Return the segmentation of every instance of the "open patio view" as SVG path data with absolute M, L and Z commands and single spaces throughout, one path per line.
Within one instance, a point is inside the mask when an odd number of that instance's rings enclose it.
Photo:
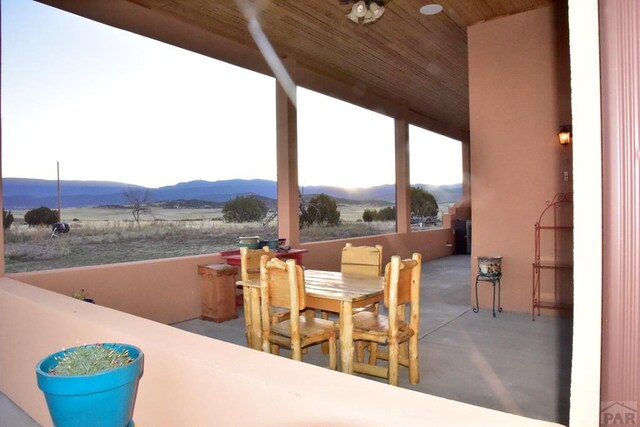
M 490 306 L 481 307 L 479 314 L 473 313 L 469 300 L 470 256 L 456 255 L 426 262 L 423 266 L 421 283 L 419 348 L 420 382 L 416 385 L 409 384 L 407 368 L 400 368 L 400 387 L 527 417 L 566 424 L 568 420 L 572 324 L 571 317 L 545 316 L 532 321 L 528 313 L 503 312 L 493 319 Z M 239 318 L 221 323 L 197 319 L 172 324 L 177 328 L 246 347 L 243 309 L 238 308 Z M 328 356 L 312 346 L 303 361 L 324 367 L 328 367 Z M 384 379 L 361 375 L 365 378 L 386 383 Z M 282 356 L 290 358 L 290 352 L 282 348 Z M 509 292 L 509 283 L 504 283 L 504 292 Z
M 204 75 L 235 95 L 223 102 L 212 91 L 188 116 L 207 130 L 228 124 L 222 110 L 244 119 L 219 140 L 186 124 L 173 134 L 161 128 L 193 94 L 181 82 L 156 85 L 146 96 L 157 113 L 140 125 L 134 95 L 153 79 L 139 73 L 125 95 L 97 112 L 66 92 L 47 100 L 41 94 L 54 86 L 35 57 L 25 60 L 40 89 L 5 88 L 6 65 L 3 33 L 3 94 L 34 95 L 39 113 L 16 121 L 21 102 L 2 106 L 3 170 L 33 153 L 11 157 L 11 143 L 25 148 L 31 140 L 75 140 L 84 151 L 109 146 L 108 139 L 92 141 L 83 127 L 113 129 L 123 151 L 144 163 L 107 165 L 143 176 L 183 165 L 198 175 L 226 166 L 267 170 L 273 183 L 269 217 L 278 221 L 267 240 L 278 248 L 248 269 L 246 244 L 232 237 L 228 246 L 178 256 L 170 251 L 162 258 L 7 273 L 4 246 L 0 250 L 0 422 L 8 419 L 18 427 L 53 424 L 33 369 L 44 356 L 80 343 L 130 343 L 144 351 L 144 367 L 131 417 L 142 426 L 328 425 L 345 426 L 547 426 L 594 427 L 621 414 L 636 416 L 640 403 L 640 302 L 638 169 L 638 51 L 640 11 L 636 0 L 440 0 L 440 7 L 404 1 L 98 0 L 39 0 L 28 3 L 83 18 L 82 25 L 117 28 L 125 45 L 152 40 L 179 48 L 186 56 L 179 63 L 212 58 L 260 75 L 263 83 L 253 91 L 213 71 Z M 300 230 L 311 224 L 303 190 L 310 171 L 318 170 L 348 193 L 337 172 L 386 184 L 385 205 L 366 207 L 395 217 L 392 231 L 307 237 Z M 455 162 L 461 166 L 460 191 L 434 226 L 416 228 L 412 192 L 414 172 L 428 168 L 427 130 L 455 142 Z M 74 74 L 78 68 L 72 55 L 64 84 L 90 99 L 112 93 L 109 84 L 90 84 Z M 226 276 L 224 320 L 204 312 L 220 295 L 205 288 L 211 270 Z M 323 108 L 334 113 L 342 102 L 356 107 L 365 115 L 331 114 L 308 108 L 309 94 L 329 101 Z M 178 147 L 188 140 L 197 144 L 162 164 L 152 157 L 159 147 Z M 332 219 L 319 224 L 320 232 L 340 223 L 332 208 Z M 104 160 L 83 155 L 81 165 L 90 168 Z M 92 304 L 70 297 L 81 290 L 96 301 Z M 357 261 L 344 262 L 358 248 L 368 249 Z M 177 103 L 164 98 L 172 91 L 187 96 Z M 343 141 L 338 122 L 355 132 Z M 176 75 L 185 83 L 191 75 L 189 66 Z M 36 45 L 55 57 L 45 38 Z M 46 133 L 16 136 L 15 129 Z M 90 50 L 99 52 L 100 42 L 87 42 Z M 243 131 L 259 129 L 260 136 L 248 137 Z M 119 71 L 108 75 L 118 87 Z M 358 211 L 353 223 L 367 221 Z
M 504 312 L 493 318 L 489 307 L 482 307 L 479 313 L 474 313 L 469 304 L 470 256 L 456 255 L 425 262 L 422 269 L 421 304 L 419 342 L 420 382 L 416 385 L 409 384 L 407 370 L 401 367 L 399 387 L 531 418 L 566 424 L 568 416 L 572 323 L 569 317 L 542 316 L 533 323 L 527 313 Z M 242 307 L 237 307 L 238 318 L 220 323 L 198 319 L 179 322 L 171 325 L 179 329 L 245 347 L 245 325 Z M 26 427 L 38 425 L 17 407 L 6 401 L 1 407 L 3 419 L 12 420 L 11 427 Z M 328 367 L 328 356 L 313 346 L 304 357 L 304 362 L 324 367 Z M 386 380 L 357 374 L 372 381 L 386 382 Z M 282 357 L 289 357 L 291 353 L 283 348 Z M 510 288 L 506 282 L 505 293 Z

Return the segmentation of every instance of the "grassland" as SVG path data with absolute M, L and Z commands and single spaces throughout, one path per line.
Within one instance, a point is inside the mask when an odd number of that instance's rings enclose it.
M 277 227 L 275 221 L 265 227 L 260 223 L 238 224 L 223 223 L 220 209 L 166 209 L 154 208 L 150 213 L 142 215 L 140 224 L 135 224 L 130 210 L 119 208 L 71 208 L 62 210 L 62 220 L 70 224 L 71 231 L 58 237 L 51 237 L 51 229 L 47 227 L 27 227 L 23 220 L 25 211 L 13 211 L 15 221 L 9 230 L 5 230 L 5 272 L 35 271 L 59 268 L 105 264 L 210 253 L 237 248 L 238 236 L 247 235 L 257 235 L 264 239 L 277 239 Z M 339 227 L 312 227 L 301 230 L 301 241 L 306 242 L 388 233 L 395 230 L 395 222 L 365 223 L 359 221 L 365 208 L 380 210 L 380 206 L 360 205 L 339 205 L 342 223 Z

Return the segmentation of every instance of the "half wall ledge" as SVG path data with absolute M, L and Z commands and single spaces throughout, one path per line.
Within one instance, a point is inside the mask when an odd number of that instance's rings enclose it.
M 467 426 L 470 420 L 479 425 L 505 426 L 558 426 L 558 424 L 535 420 L 398 388 L 260 352 L 179 330 L 169 326 L 104 307 L 84 302 L 7 278 L 0 277 L 0 370 L 0 390 L 40 424 L 46 426 L 51 424 L 43 395 L 37 388 L 34 367 L 43 356 L 63 347 L 79 343 L 114 341 L 132 343 L 145 351 L 145 370 L 141 379 L 133 418 L 142 425 L 300 425 L 304 424 L 354 426 L 365 423 L 375 426 L 401 425 L 410 426 Z M 385 412 L 372 414 L 371 407 L 387 407 Z M 252 411 L 246 411 L 246 403 L 251 402 Z M 285 412 L 277 409 L 286 406 L 290 409 Z

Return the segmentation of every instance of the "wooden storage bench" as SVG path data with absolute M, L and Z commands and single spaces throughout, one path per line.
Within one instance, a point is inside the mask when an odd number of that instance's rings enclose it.
M 218 323 L 237 318 L 236 305 L 236 275 L 238 271 L 238 267 L 233 266 L 223 263 L 216 264 L 198 265 L 198 272 L 200 276 L 202 294 L 201 301 L 202 307 L 201 318 L 205 320 L 211 320 Z

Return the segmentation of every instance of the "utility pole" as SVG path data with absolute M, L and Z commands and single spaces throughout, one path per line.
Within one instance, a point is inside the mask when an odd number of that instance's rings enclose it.
M 59 165 L 59 161 L 57 161 L 57 194 L 58 222 L 59 224 L 61 221 L 61 207 L 60 188 L 60 184 Z

